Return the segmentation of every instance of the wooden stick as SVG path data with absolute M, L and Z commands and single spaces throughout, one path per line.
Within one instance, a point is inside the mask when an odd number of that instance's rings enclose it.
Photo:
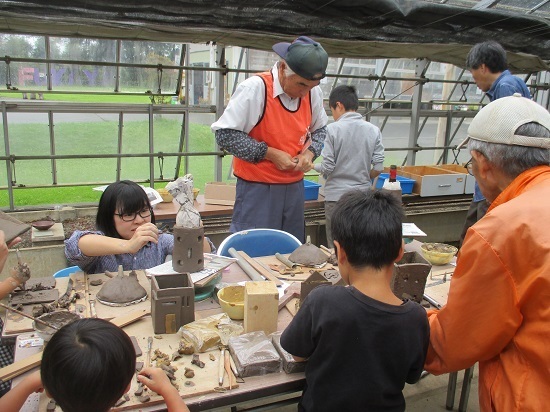
M 233 378 L 230 363 L 230 355 L 229 350 L 226 349 L 224 359 L 224 366 L 225 370 L 227 373 L 229 381 L 229 390 L 233 389 L 232 388 Z
M 239 251 L 239 252 L 244 259 L 258 272 L 267 279 L 267 280 L 272 281 L 277 285 L 275 286 L 281 286 L 283 283 L 269 271 L 262 266 L 254 259 L 250 257 L 247 253 L 243 251 Z
M 23 316 L 31 319 L 38 323 L 42 324 L 55 330 L 59 330 L 59 327 L 56 326 L 42 320 L 34 317 L 16 309 L 8 306 L 2 303 L 0 303 L 0 307 L 2 307 L 8 310 Z
M 12 379 L 40 365 L 42 358 L 42 350 L 22 360 L 17 361 L 5 367 L 0 369 L 0 380 L 7 381 Z

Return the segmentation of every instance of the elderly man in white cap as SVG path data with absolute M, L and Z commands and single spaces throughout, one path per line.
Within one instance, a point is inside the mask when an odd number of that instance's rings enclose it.
M 327 116 L 323 106 L 322 90 L 317 86 L 326 73 L 328 55 L 320 44 L 305 36 L 300 36 L 291 43 L 276 43 L 272 49 L 282 58 L 269 71 L 251 77 L 239 84 L 222 116 L 212 126 L 218 145 L 234 156 L 234 173 L 237 178 L 236 198 L 230 231 L 234 232 L 254 228 L 270 228 L 283 230 L 292 234 L 303 242 L 305 234 L 303 173 L 311 169 L 313 160 L 320 154 L 326 134 Z
M 550 114 L 546 109 L 528 99 L 516 94 L 491 102 L 476 115 L 468 130 L 467 145 L 472 157 L 467 167 L 478 181 L 481 190 L 490 203 L 486 216 L 469 228 L 459 254 L 446 306 L 429 314 L 431 332 L 429 348 L 425 368 L 435 374 L 467 369 L 479 361 L 479 387 L 480 407 L 481 411 L 547 411 L 547 395 L 550 383 L 550 210 L 547 203 L 550 198 Z

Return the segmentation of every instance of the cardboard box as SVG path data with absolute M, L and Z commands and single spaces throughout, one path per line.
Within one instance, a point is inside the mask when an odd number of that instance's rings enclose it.
M 464 194 L 467 173 L 460 173 L 431 166 L 403 166 L 398 169 L 398 174 L 416 180 L 412 192 L 418 194 L 422 197 Z
M 228 205 L 233 206 L 235 201 L 236 195 L 236 183 L 215 182 L 211 182 L 205 184 L 204 198 L 206 204 Z

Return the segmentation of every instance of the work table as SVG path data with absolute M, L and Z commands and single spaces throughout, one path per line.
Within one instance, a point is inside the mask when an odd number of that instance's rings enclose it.
M 227 205 L 207 204 L 205 201 L 204 195 L 199 195 L 194 202 L 194 206 L 200 214 L 202 218 L 206 218 L 226 216 L 231 216 L 233 212 L 233 205 Z M 156 220 L 161 222 L 168 221 L 175 221 L 176 215 L 181 205 L 174 199 L 172 202 L 165 202 L 159 203 L 154 206 L 154 212 Z M 324 207 L 324 198 L 320 194 L 318 200 L 306 201 L 305 205 L 306 210 L 315 208 Z
M 306 380 L 304 373 L 288 374 L 282 371 L 265 375 L 245 378 L 245 382 L 227 392 L 219 393 L 211 390 L 215 383 L 206 383 L 208 390 L 187 391 L 180 388 L 180 393 L 192 411 L 205 410 L 235 405 L 257 399 L 301 391 Z M 434 267 L 428 278 L 426 289 L 426 293 L 441 304 L 445 304 L 454 265 Z M 153 335 L 151 316 L 145 317 L 123 328 L 131 336 L 135 336 L 143 353 L 136 361 L 146 362 L 146 338 Z M 96 305 L 98 317 L 109 318 L 133 311 L 152 308 L 150 298 L 144 302 L 127 307 L 117 308 Z M 179 334 L 161 335 L 162 339 L 154 339 L 153 349 L 157 348 L 170 355 L 176 350 L 180 339 Z M 195 319 L 200 319 L 222 311 L 214 299 L 210 298 L 195 304 Z M 199 354 L 203 362 L 208 363 L 204 373 L 204 382 L 216 382 L 218 362 L 209 360 L 209 353 L 219 356 L 218 349 Z M 21 342 L 30 337 L 33 333 L 23 333 L 17 337 L 15 359 L 17 361 L 27 358 L 42 349 L 35 347 L 22 347 Z M 232 283 L 249 279 L 235 262 L 223 272 L 222 282 Z M 153 398 L 151 403 L 132 405 L 128 403 L 121 406 L 119 410 L 136 410 L 149 411 L 164 410 L 165 404 Z M 45 398 L 39 394 L 32 394 L 21 411 L 27 412 L 42 412 L 45 405 Z M 278 316 L 278 330 L 283 330 L 292 318 L 290 311 L 283 307 Z M 142 271 L 140 282 L 150 293 L 150 284 Z M 181 370 L 188 365 L 189 359 L 173 362 Z M 420 243 L 414 242 L 405 246 L 410 251 L 418 249 Z M 58 288 L 65 289 L 68 281 L 60 279 Z M 265 263 L 273 262 L 274 257 L 259 258 Z M 97 292 L 90 286 L 86 292 L 93 296 Z M 14 384 L 19 383 L 24 374 L 14 379 Z M 95 278 L 106 275 L 89 275 Z M 133 399 L 133 388 L 130 394 Z M 80 287 L 86 287 L 84 282 Z M 200 376 L 196 375 L 195 380 Z

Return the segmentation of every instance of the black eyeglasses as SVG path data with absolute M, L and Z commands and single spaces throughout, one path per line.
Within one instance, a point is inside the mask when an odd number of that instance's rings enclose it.
M 128 222 L 134 221 L 137 217 L 138 215 L 142 218 L 147 218 L 151 216 L 153 212 L 153 208 L 149 208 L 139 211 L 141 212 L 127 213 L 122 214 L 120 213 L 116 213 L 116 215 L 120 217 L 123 221 Z
M 474 176 L 473 173 L 473 168 L 472 164 L 473 156 L 464 166 L 467 170 L 470 175 Z

